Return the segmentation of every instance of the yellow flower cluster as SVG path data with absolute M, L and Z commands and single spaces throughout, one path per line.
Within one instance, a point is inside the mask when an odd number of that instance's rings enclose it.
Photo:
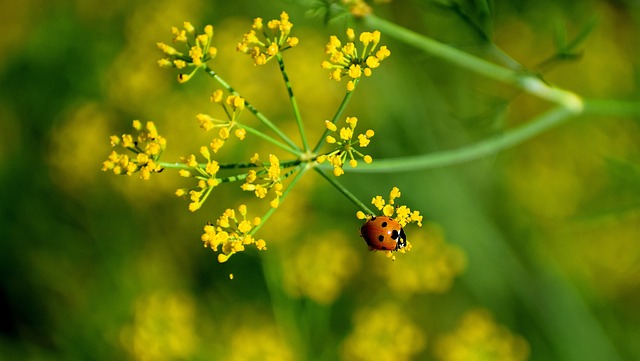
M 265 198 L 271 189 L 275 195 L 275 198 L 269 203 L 272 208 L 278 208 L 280 198 L 282 195 L 284 187 L 282 183 L 280 162 L 276 155 L 270 154 L 269 157 L 269 163 L 264 163 L 259 159 L 259 155 L 255 153 L 250 160 L 251 163 L 263 168 L 258 171 L 251 169 L 248 173 L 244 184 L 240 187 L 246 191 L 253 191 L 258 198 Z
M 328 233 L 318 234 L 307 240 L 292 254 L 287 256 L 283 261 L 283 267 L 288 271 L 283 274 L 285 288 L 289 294 L 299 297 L 304 296 L 309 298 L 320 304 L 331 304 L 336 300 L 352 275 L 358 272 L 360 261 L 357 252 L 347 245 L 349 241 L 342 232 L 332 231 Z M 335 244 L 340 244 L 340 247 L 335 247 Z
M 354 42 L 355 38 L 355 34 L 353 29 L 349 28 L 347 31 L 348 42 L 343 46 L 341 42 L 336 36 L 332 35 L 329 42 L 325 48 L 325 53 L 330 56 L 329 61 L 322 61 L 322 68 L 330 70 L 330 79 L 340 81 L 343 76 L 348 76 L 352 79 L 347 84 L 347 91 L 353 91 L 357 82 L 363 75 L 369 77 L 372 73 L 372 69 L 379 67 L 381 61 L 390 56 L 390 52 L 386 46 L 378 47 L 380 39 L 380 31 L 368 32 L 362 32 L 358 38 L 362 45 L 361 50 L 358 50 Z
M 243 140 L 246 135 L 246 130 L 242 128 L 238 122 L 239 117 L 245 107 L 245 101 L 242 97 L 235 95 L 230 95 L 225 98 L 223 103 L 223 91 L 218 89 L 212 95 L 210 99 L 214 103 L 221 105 L 225 113 L 229 119 L 227 120 L 217 119 L 209 115 L 201 113 L 196 116 L 200 127 L 204 131 L 208 131 L 214 128 L 219 128 L 218 137 L 212 139 L 210 146 L 215 154 L 222 147 L 233 129 L 234 134 L 238 139 Z
M 263 24 L 263 18 L 255 18 L 251 29 L 248 33 L 244 34 L 242 41 L 238 43 L 236 49 L 241 52 L 250 55 L 253 60 L 255 65 L 264 65 L 277 54 L 283 51 L 296 46 L 299 41 L 298 37 L 289 37 L 293 25 L 289 20 L 288 14 L 283 11 L 280 16 L 280 20 L 268 20 L 266 28 Z
M 225 262 L 234 254 L 245 250 L 245 246 L 254 244 L 258 250 L 266 250 L 266 242 L 262 239 L 255 240 L 250 231 L 261 222 L 260 218 L 256 217 L 251 220 L 247 219 L 247 206 L 243 204 L 238 207 L 237 212 L 233 209 L 228 209 L 216 220 L 216 225 L 208 224 L 204 227 L 204 233 L 201 237 L 205 247 L 210 247 L 213 251 L 217 252 L 220 246 L 220 252 L 217 259 L 221 263 Z
M 213 37 L 213 27 L 210 25 L 205 25 L 203 34 L 197 34 L 193 25 L 188 22 L 184 22 L 182 30 L 172 26 L 173 43 L 182 43 L 186 51 L 182 52 L 175 48 L 162 42 L 158 42 L 157 46 L 167 57 L 163 58 L 158 61 L 158 66 L 169 68 L 176 68 L 180 70 L 187 68 L 193 68 L 191 72 L 187 74 L 183 73 L 179 74 L 178 81 L 183 83 L 189 80 L 197 70 L 204 66 L 205 62 L 215 57 L 218 50 L 210 45 Z
M 398 206 L 395 205 L 395 200 L 401 196 L 401 193 L 398 187 L 393 187 L 390 193 L 388 203 L 379 195 L 373 198 L 371 203 L 379 210 L 382 211 L 383 216 L 391 217 L 397 221 L 403 227 L 411 223 L 415 223 L 420 227 L 422 227 L 423 216 L 421 216 L 419 211 L 413 211 L 408 207 L 404 205 Z M 361 211 L 357 211 L 357 218 L 362 219 L 369 218 Z
M 166 139 L 159 135 L 153 122 L 147 122 L 143 130 L 142 123 L 138 120 L 133 120 L 133 128 L 139 133 L 136 139 L 130 134 L 124 134 L 120 137 L 114 135 L 110 137 L 111 147 L 119 146 L 134 153 L 136 157 L 131 157 L 127 154 L 119 153 L 114 150 L 103 163 L 102 171 L 110 171 L 118 175 L 123 174 L 132 175 L 133 173 L 140 172 L 140 177 L 145 180 L 148 180 L 153 172 L 159 173 L 164 169 L 157 163 L 166 147 Z
M 370 138 L 374 136 L 374 131 L 370 129 L 363 134 L 359 134 L 356 141 L 353 139 L 354 135 L 354 130 L 358 121 L 356 117 L 347 117 L 346 122 L 348 126 L 341 128 L 338 133 L 337 125 L 328 120 L 325 121 L 326 128 L 330 131 L 338 134 L 339 139 L 331 135 L 326 136 L 326 142 L 330 144 L 334 144 L 338 146 L 335 150 L 327 154 L 321 155 L 316 158 L 317 163 L 321 163 L 328 161 L 334 168 L 334 175 L 337 176 L 344 174 L 343 166 L 348 156 L 351 167 L 356 167 L 358 163 L 354 155 L 360 157 L 367 163 L 372 163 L 372 156 L 366 155 L 360 152 L 356 147 L 363 148 L 368 146 L 370 142 Z
M 350 13 L 354 16 L 359 18 L 372 13 L 372 8 L 363 0 L 342 0 L 342 3 L 348 7 Z
M 474 360 L 511 361 L 523 361 L 528 359 L 529 353 L 529 346 L 526 340 L 520 336 L 512 334 L 508 329 L 495 323 L 491 315 L 483 310 L 474 310 L 467 313 L 462 319 L 456 330 L 438 339 L 435 345 L 435 354 L 438 360 L 445 361 Z
M 196 156 L 192 154 L 181 159 L 183 163 L 193 170 L 180 169 L 179 174 L 183 177 L 193 177 L 198 179 L 197 188 L 191 189 L 182 188 L 177 190 L 175 194 L 180 197 L 184 196 L 188 194 L 191 201 L 189 205 L 189 211 L 194 212 L 200 208 L 211 192 L 220 182 L 216 175 L 220 168 L 218 162 L 211 159 L 209 149 L 203 145 L 200 149 L 200 154 L 208 163 L 201 165 L 196 161 Z
M 175 293 L 158 292 L 153 294 L 138 297 L 135 303 L 134 313 L 131 322 L 121 330 L 121 339 L 125 348 L 130 354 L 132 359 L 143 361 L 182 359 L 193 359 L 197 355 L 201 340 L 195 325 L 198 317 L 196 302 L 190 294 L 181 292 Z
M 404 308 L 400 305 L 389 303 L 385 303 L 372 308 L 360 310 L 355 314 L 353 331 L 346 338 L 341 347 L 341 360 L 354 361 L 366 361 L 400 361 L 411 360 L 426 347 L 426 337 L 424 331 L 416 325 L 408 315 L 403 312 Z

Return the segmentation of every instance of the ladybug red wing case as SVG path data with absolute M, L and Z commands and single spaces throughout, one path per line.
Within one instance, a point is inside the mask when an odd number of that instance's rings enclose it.
M 373 217 L 370 219 L 362 226 L 360 231 L 362 236 L 369 247 L 376 250 L 385 250 L 396 251 L 405 247 L 406 245 L 406 235 L 401 225 L 392 218 L 384 216 L 377 217 Z

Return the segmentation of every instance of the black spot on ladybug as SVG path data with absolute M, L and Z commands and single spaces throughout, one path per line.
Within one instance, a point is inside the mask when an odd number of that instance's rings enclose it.
M 384 235 L 379 235 L 378 237 L 378 241 L 381 242 L 385 241 L 384 240 Z
M 397 230 L 393 230 L 391 236 L 391 237 L 393 240 L 397 240 L 399 236 L 399 234 Z
M 387 222 L 383 221 L 381 225 L 382 228 L 386 228 L 387 226 Z

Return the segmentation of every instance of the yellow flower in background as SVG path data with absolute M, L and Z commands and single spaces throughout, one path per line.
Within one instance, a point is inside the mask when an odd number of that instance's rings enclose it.
M 347 126 L 342 128 L 338 131 L 337 125 L 328 120 L 325 121 L 325 127 L 336 135 L 326 135 L 326 143 L 337 146 L 337 148 L 330 152 L 319 156 L 315 159 L 319 163 L 323 163 L 327 160 L 334 168 L 334 175 L 337 176 L 344 174 L 343 167 L 348 158 L 351 167 L 356 167 L 358 163 L 356 157 L 362 158 L 367 163 L 371 163 L 373 158 L 369 155 L 365 155 L 355 147 L 362 148 L 369 146 L 370 138 L 374 136 L 374 130 L 368 129 L 365 133 L 357 135 L 357 139 L 353 139 L 355 134 L 354 131 L 358 121 L 357 117 L 346 117 Z
M 380 261 L 375 268 L 377 273 L 386 280 L 389 287 L 396 292 L 417 293 L 425 292 L 430 293 L 445 293 L 450 289 L 456 276 L 464 270 L 466 263 L 465 255 L 460 248 L 446 243 L 442 229 L 433 223 L 428 223 L 425 228 L 417 232 L 411 232 L 411 239 L 419 243 L 420 247 L 413 247 L 411 254 L 403 258 L 402 262 L 393 263 Z
M 209 247 L 215 252 L 221 251 L 218 255 L 218 261 L 221 263 L 225 262 L 234 254 L 245 250 L 245 246 L 253 244 L 259 250 L 266 250 L 266 242 L 262 239 L 256 240 L 250 232 L 253 228 L 261 223 L 259 216 L 252 219 L 247 219 L 247 209 L 246 205 L 240 205 L 237 210 L 231 209 L 227 209 L 218 219 L 215 225 L 211 224 L 207 224 L 204 228 L 204 233 L 201 237 L 205 247 Z
M 137 300 L 132 324 L 123 329 L 120 336 L 121 341 L 134 359 L 144 361 L 155 361 L 185 359 L 192 359 L 196 353 L 200 340 L 196 331 L 195 323 L 197 311 L 195 303 L 191 296 L 183 293 L 167 294 L 156 293 L 148 296 L 141 297 Z
M 363 0 L 342 0 L 342 3 L 348 7 L 351 14 L 355 17 L 359 18 L 372 13 L 372 8 Z
M 441 361 L 466 361 L 470 360 L 481 361 L 523 361 L 529 358 L 529 346 L 526 340 L 519 335 L 515 335 L 504 326 L 497 325 L 490 314 L 484 310 L 474 310 L 468 312 L 462 317 L 456 330 L 437 339 L 434 352 L 437 359 Z
M 119 153 L 114 150 L 103 163 L 102 171 L 112 171 L 115 175 L 120 175 L 124 174 L 129 175 L 139 172 L 142 179 L 149 180 L 151 173 L 159 173 L 164 169 L 157 163 L 162 155 L 166 147 L 166 139 L 159 135 L 153 122 L 147 122 L 144 129 L 140 121 L 134 120 L 132 125 L 138 133 L 136 138 L 129 134 L 124 134 L 120 137 L 114 135 L 110 137 L 111 146 L 115 147 L 119 146 L 133 153 L 132 157 L 124 153 Z
M 230 333 L 230 341 L 225 347 L 228 351 L 228 355 L 223 359 L 227 361 L 288 361 L 299 360 L 299 358 L 294 357 L 294 353 L 290 346 L 282 339 L 280 330 L 272 324 L 263 324 L 259 321 L 252 320 L 251 325 L 244 325 L 233 329 Z
M 359 269 L 359 261 L 358 254 L 348 245 L 349 241 L 341 232 L 333 232 L 315 236 L 309 239 L 298 249 L 292 254 L 287 256 L 284 260 L 284 283 L 285 288 L 290 295 L 297 296 L 304 296 L 322 304 L 332 304 L 340 294 L 346 283 Z
M 426 345 L 426 336 L 423 330 L 415 324 L 407 314 L 403 312 L 404 306 L 388 303 L 375 307 L 358 310 L 355 314 L 353 321 L 353 329 L 343 342 L 340 349 L 341 359 L 349 361 L 399 361 L 410 360 L 424 349 Z
M 276 19 L 268 21 L 266 26 L 264 26 L 262 18 L 255 18 L 251 29 L 248 33 L 244 34 L 242 41 L 236 45 L 236 49 L 241 52 L 250 55 L 254 61 L 254 65 L 264 65 L 277 54 L 296 46 L 299 41 L 298 37 L 289 37 L 293 25 L 289 20 L 288 14 L 283 11 L 280 16 L 279 20 Z
M 323 61 L 321 65 L 324 69 L 330 70 L 330 79 L 340 81 L 343 76 L 347 76 L 351 79 L 347 85 L 347 91 L 353 91 L 357 82 L 363 76 L 368 77 L 372 75 L 372 69 L 378 68 L 381 61 L 390 56 L 390 52 L 386 46 L 382 46 L 378 48 L 381 34 L 379 31 L 369 32 L 362 32 L 358 39 L 362 45 L 359 50 L 355 44 L 355 34 L 353 29 L 349 28 L 347 31 L 347 37 L 349 41 L 344 46 L 337 36 L 331 36 L 329 42 L 325 48 L 325 53 L 330 56 L 329 61 Z

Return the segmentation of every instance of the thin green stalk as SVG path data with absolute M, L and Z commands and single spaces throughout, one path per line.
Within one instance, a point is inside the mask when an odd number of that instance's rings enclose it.
M 247 131 L 247 132 L 259 137 L 275 145 L 280 148 L 293 154 L 299 156 L 302 154 L 298 147 L 293 148 L 279 141 L 272 137 L 271 137 L 256 129 L 243 124 L 240 126 Z
M 355 90 L 358 84 L 358 78 L 354 82 L 355 87 L 352 91 L 347 91 L 343 99 L 336 112 L 331 120 L 331 122 L 335 124 L 342 115 Z M 323 134 L 318 141 L 317 145 L 314 147 L 313 154 L 317 154 L 325 143 L 326 141 L 326 137 L 329 133 L 329 129 L 325 129 Z
M 265 116 L 260 112 L 251 104 L 245 99 L 245 108 L 249 110 L 255 116 L 264 124 L 276 134 L 286 143 L 292 148 L 297 150 L 298 152 L 293 154 L 299 154 L 300 148 L 276 126 Z M 205 65 L 203 69 L 228 91 L 232 94 L 239 96 L 242 96 L 212 69 Z
M 282 202 L 293 188 L 295 185 L 302 177 L 308 168 L 306 165 L 301 164 L 297 166 L 298 172 L 294 177 L 286 188 L 283 193 L 280 197 L 280 205 Z M 260 224 L 255 227 L 251 230 L 249 234 L 253 235 L 260 229 L 262 225 L 266 223 L 266 222 L 277 209 L 278 208 L 270 208 L 261 219 Z
M 565 122 L 575 115 L 571 110 L 561 106 L 557 106 L 524 125 L 470 145 L 451 150 L 442 151 L 416 156 L 388 159 L 375 160 L 372 164 L 365 164 L 346 170 L 351 172 L 382 173 L 387 173 L 403 171 L 414 171 L 420 169 L 427 169 L 453 165 L 480 158 L 521 143 L 531 138 Z
M 342 193 L 357 206 L 357 207 L 368 215 L 372 215 L 375 214 L 368 206 L 363 203 L 345 187 L 340 183 L 333 177 L 329 175 L 323 170 L 317 167 L 314 167 L 315 170 L 328 181 L 337 189 Z
M 583 103 L 580 97 L 571 92 L 549 86 L 540 79 L 525 72 L 515 71 L 477 57 L 392 23 L 379 18 L 374 15 L 369 15 L 364 18 L 367 25 L 378 29 L 386 34 L 435 56 L 466 69 L 493 79 L 514 85 L 533 95 L 561 105 L 575 113 L 580 113 L 583 109 Z
M 309 149 L 309 147 L 300 112 L 298 106 L 296 99 L 293 93 L 292 87 L 287 72 L 286 73 L 284 62 L 281 53 L 277 53 L 276 56 L 283 78 L 291 103 L 294 115 L 297 122 L 304 151 L 307 152 Z
M 261 164 L 257 164 L 246 162 L 239 162 L 237 163 L 223 163 L 218 165 L 220 169 L 240 169 L 244 168 L 269 167 L 271 163 L 269 162 L 264 162 Z M 193 168 L 183 163 L 177 162 L 161 162 L 157 163 L 163 168 L 170 169 L 181 169 L 190 170 Z M 287 168 L 292 167 L 298 165 L 302 163 L 302 161 L 298 159 L 293 160 L 280 162 L 281 168 Z M 207 165 L 206 163 L 199 163 L 197 167 L 205 169 Z

